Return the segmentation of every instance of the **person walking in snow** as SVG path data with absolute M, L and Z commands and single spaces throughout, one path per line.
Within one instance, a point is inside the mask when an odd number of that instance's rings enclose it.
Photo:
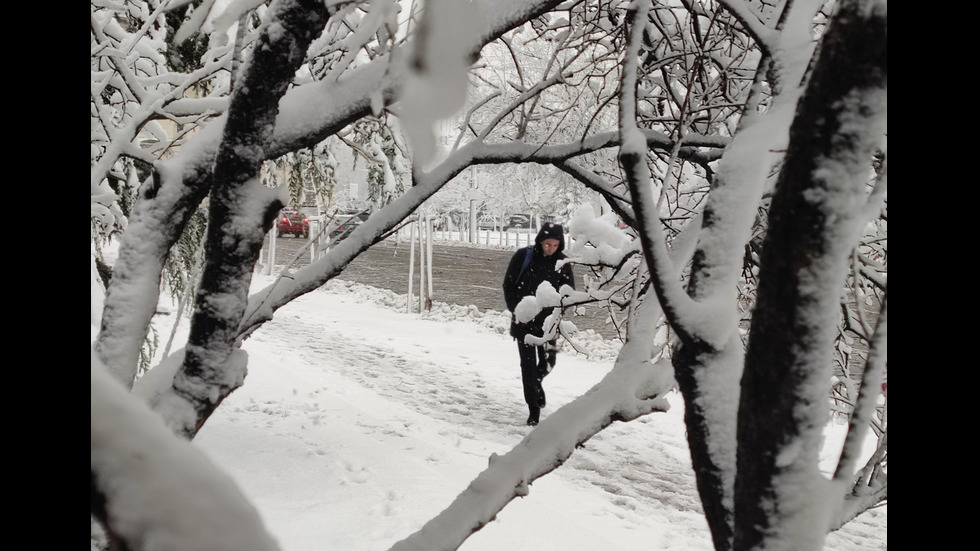
M 514 313 L 517 306 L 524 297 L 534 295 L 540 284 L 547 281 L 558 291 L 564 285 L 575 286 L 571 265 L 563 264 L 560 269 L 556 268 L 557 261 L 565 258 L 563 251 L 565 243 L 563 227 L 559 224 L 546 223 L 536 236 L 534 245 L 519 249 L 510 260 L 503 282 L 503 288 L 506 305 L 512 314 L 511 334 L 517 342 L 522 374 L 524 397 L 529 409 L 528 425 L 535 425 L 539 422 L 540 409 L 545 406 L 545 395 L 542 385 L 542 380 L 556 364 L 556 340 L 540 345 L 525 343 L 526 335 L 540 337 L 544 335 L 544 322 L 554 308 L 543 308 L 533 320 L 523 323 L 518 322 Z

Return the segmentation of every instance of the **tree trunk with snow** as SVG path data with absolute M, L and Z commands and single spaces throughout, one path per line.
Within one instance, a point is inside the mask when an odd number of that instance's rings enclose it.
M 738 465 L 735 492 L 735 549 L 820 549 L 827 531 L 833 526 L 842 495 L 816 471 L 824 427 L 828 421 L 826 392 L 839 298 L 834 291 L 843 287 L 848 254 L 868 219 L 881 205 L 869 204 L 866 169 L 885 132 L 887 76 L 887 27 L 885 2 L 843 1 L 826 33 L 790 132 L 790 142 L 770 210 L 768 238 L 763 249 L 758 300 L 752 322 L 741 388 L 738 428 Z M 877 398 L 878 384 L 862 387 L 862 401 Z
M 205 262 L 192 319 L 184 363 L 174 379 L 174 394 L 187 401 L 195 411 L 195 424 L 179 430 L 192 437 L 218 404 L 244 381 L 244 365 L 229 364 L 238 336 L 238 327 L 244 313 L 252 274 L 264 240 L 283 204 L 273 192 L 263 193 L 258 174 L 267 148 L 272 139 L 279 102 L 299 66 L 303 63 L 308 46 L 321 30 L 329 15 L 322 2 L 315 0 L 286 0 L 280 3 L 275 26 L 261 36 L 248 70 L 233 93 L 214 167 L 214 182 L 211 188 Z
M 622 161 L 627 172 L 641 239 L 667 319 L 679 336 L 673 359 L 677 380 L 685 399 L 688 435 L 699 491 L 717 550 L 755 548 L 819 549 L 825 535 L 833 526 L 826 513 L 840 502 L 829 496 L 822 500 L 816 467 L 822 430 L 828 421 L 826 395 L 838 300 L 846 268 L 844 260 L 856 241 L 859 230 L 879 205 L 866 206 L 866 171 L 884 136 L 884 6 L 865 6 L 870 18 L 855 25 L 857 6 L 845 4 L 835 18 L 799 110 L 793 83 L 801 80 L 808 58 L 791 48 L 796 36 L 806 31 L 816 5 L 799 2 L 788 7 L 779 34 L 766 37 L 771 58 L 783 87 L 764 116 L 746 114 L 722 160 L 708 201 L 687 292 L 693 303 L 673 289 L 674 268 L 666 262 L 646 170 L 641 151 L 626 146 L 635 130 L 629 72 L 624 76 Z M 719 298 L 729 292 L 742 265 L 739 251 L 748 240 L 755 207 L 763 191 L 765 160 L 793 122 L 790 146 L 770 215 L 769 237 L 760 278 L 773 297 L 763 302 L 761 283 L 743 376 L 742 351 L 731 301 Z M 782 469 L 791 465 L 810 477 L 777 485 Z M 841 71 L 852 47 L 869 56 Z M 817 202 L 814 216 L 803 216 L 801 203 Z M 793 510 L 798 495 L 812 495 L 808 506 Z M 801 274 L 806 267 L 818 267 L 822 272 Z M 826 134 L 813 133 L 823 122 Z M 633 57 L 628 50 L 626 72 Z M 760 323 L 769 328 L 756 334 Z M 717 320 L 706 324 L 705 314 Z

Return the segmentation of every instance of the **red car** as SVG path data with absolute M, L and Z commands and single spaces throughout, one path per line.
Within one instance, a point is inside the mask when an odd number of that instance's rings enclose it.
M 309 218 L 304 214 L 298 210 L 283 210 L 277 222 L 277 237 L 281 237 L 285 234 L 292 234 L 296 236 L 306 238 L 309 236 L 310 226 Z

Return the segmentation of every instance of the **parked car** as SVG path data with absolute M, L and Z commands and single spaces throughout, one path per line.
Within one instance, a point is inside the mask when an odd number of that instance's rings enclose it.
M 512 215 L 508 218 L 508 222 L 504 229 L 526 229 L 530 228 L 530 217 L 526 215 Z
M 282 211 L 277 221 L 277 237 L 281 237 L 285 234 L 292 234 L 298 237 L 308 238 L 310 230 L 310 222 L 308 217 L 300 211 L 296 209 L 288 209 Z
M 332 229 L 329 235 L 330 239 L 339 241 L 345 238 L 358 226 L 367 218 L 368 214 L 357 211 L 351 211 L 349 212 L 339 212 L 334 215 L 331 224 Z
M 491 216 L 485 216 L 478 219 L 477 226 L 479 230 L 497 230 L 500 226 L 497 221 L 497 219 Z

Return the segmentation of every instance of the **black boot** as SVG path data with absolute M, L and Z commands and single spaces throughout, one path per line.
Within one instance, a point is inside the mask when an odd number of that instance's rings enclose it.
M 530 414 L 527 420 L 527 425 L 532 426 L 537 425 L 539 421 L 540 408 L 536 407 L 529 407 Z

